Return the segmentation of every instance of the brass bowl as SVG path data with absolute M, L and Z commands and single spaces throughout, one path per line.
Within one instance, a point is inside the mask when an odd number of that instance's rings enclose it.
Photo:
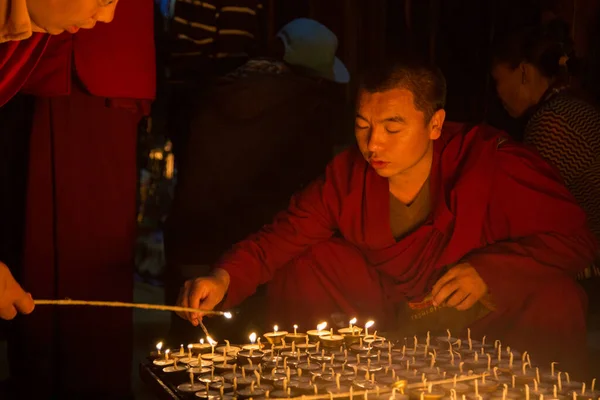
M 431 393 L 429 393 L 428 388 L 418 388 L 416 389 L 412 389 L 409 394 L 409 398 L 416 400 L 422 398 L 426 400 L 440 400 L 445 396 L 445 392 L 440 390 L 433 389 Z M 420 395 L 423 393 L 423 396 Z
M 278 345 L 282 344 L 283 338 L 285 338 L 288 333 L 289 332 L 283 331 L 280 331 L 276 332 L 272 332 L 266 333 L 263 335 L 271 345 Z
M 204 354 L 209 353 L 213 350 L 212 349 L 211 345 L 208 343 L 202 343 L 204 344 L 198 343 L 191 343 L 192 347 L 191 349 L 193 354 L 197 355 L 200 354 Z
M 285 338 L 287 342 L 291 343 L 293 342 L 297 344 L 301 344 L 306 343 L 306 342 L 308 335 L 304 333 L 288 333 Z
M 343 336 L 344 342 L 347 348 L 350 348 L 351 346 L 356 344 L 360 344 L 361 339 L 364 339 L 364 335 L 360 334 L 362 335 L 345 335 Z
M 354 326 L 351 328 L 348 327 L 344 328 L 338 329 L 338 334 L 345 336 L 346 335 L 358 335 L 362 334 L 363 329 L 359 327 Z
M 339 335 L 322 335 L 319 339 L 320 342 L 322 347 L 328 349 L 337 349 L 343 346 L 344 338 L 343 336 Z
M 313 330 L 309 330 L 307 333 L 310 342 L 315 343 L 319 342 L 319 340 L 321 336 L 330 335 L 330 332 L 325 330 L 321 331 Z

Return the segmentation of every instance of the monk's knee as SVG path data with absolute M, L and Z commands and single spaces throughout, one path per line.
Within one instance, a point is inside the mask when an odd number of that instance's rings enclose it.
M 549 323 L 557 323 L 564 324 L 570 322 L 579 324 L 584 322 L 587 308 L 587 297 L 584 290 L 574 279 L 564 277 L 560 279 L 544 280 L 536 282 L 536 286 L 524 305 L 525 310 L 535 314 L 537 320 Z

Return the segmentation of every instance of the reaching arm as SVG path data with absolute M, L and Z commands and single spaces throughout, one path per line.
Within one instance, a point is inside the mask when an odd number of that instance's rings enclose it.
M 259 285 L 268 282 L 277 270 L 299 255 L 312 245 L 330 239 L 337 227 L 337 222 L 345 189 L 341 186 L 347 183 L 354 156 L 350 150 L 339 155 L 328 167 L 325 177 L 314 182 L 303 191 L 292 198 L 289 208 L 278 214 L 272 224 L 264 227 L 260 232 L 239 243 L 214 266 L 225 271 L 230 275 L 230 284 L 224 308 L 238 304 L 253 293 Z
M 330 165 L 325 178 L 315 181 L 306 189 L 293 197 L 288 209 L 278 214 L 272 224 L 264 227 L 261 231 L 240 242 L 215 265 L 211 277 L 202 277 L 187 281 L 180 292 L 178 302 L 179 306 L 211 310 L 228 294 L 222 305 L 224 309 L 234 307 L 255 292 L 257 286 L 270 280 L 276 271 L 312 245 L 330 239 L 336 227 L 339 205 L 340 193 L 333 182 L 332 172 L 335 168 Z M 178 313 L 181 317 L 187 319 L 194 325 L 198 325 L 203 313 Z
M 569 192 L 562 184 L 554 169 L 528 150 L 513 144 L 506 144 L 499 147 L 491 200 L 488 209 L 487 230 L 484 234 L 489 245 L 468 255 L 465 260 L 475 268 L 487 285 L 494 307 L 505 310 L 518 308 L 522 305 L 523 295 L 530 295 L 541 282 L 568 277 L 575 279 L 577 273 L 590 265 L 594 257 L 596 242 L 586 224 L 586 215 Z

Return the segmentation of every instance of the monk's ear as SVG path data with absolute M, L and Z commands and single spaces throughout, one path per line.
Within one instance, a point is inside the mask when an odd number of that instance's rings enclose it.
M 436 140 L 440 137 L 445 119 L 446 114 L 444 109 L 439 109 L 441 110 L 436 111 L 432 117 L 429 124 L 430 136 L 430 140 Z

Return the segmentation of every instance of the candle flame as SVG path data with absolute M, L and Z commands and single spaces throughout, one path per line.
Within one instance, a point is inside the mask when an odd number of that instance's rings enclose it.
M 250 334 L 249 339 L 252 345 L 253 344 L 254 344 L 257 338 L 257 334 L 253 332 L 253 333 Z
M 321 331 L 325 329 L 327 326 L 327 322 L 323 322 L 317 325 L 317 331 Z
M 194 347 L 193 346 L 192 344 L 188 344 L 187 348 L 190 350 Z
M 278 332 L 278 327 L 276 324 L 273 328 L 274 333 L 275 332 Z
M 224 312 L 223 315 L 225 318 L 230 319 L 232 318 L 232 314 L 229 312 Z
M 373 326 L 375 322 L 371 320 L 372 321 L 368 321 L 365 325 L 366 330 L 367 329 Z
M 165 354 L 169 354 L 170 353 L 170 349 L 167 349 L 165 352 Z
M 298 325 L 293 325 L 294 330 L 295 329 L 298 329 Z
M 158 342 L 156 346 L 156 348 L 159 352 L 161 350 L 163 346 L 163 342 Z
M 354 318 L 350 320 L 349 323 L 349 324 L 353 325 L 357 323 L 357 318 Z
M 199 340 L 200 344 L 204 344 L 204 339 L 200 338 L 202 339 Z
M 211 346 L 215 346 L 218 342 L 213 340 L 210 336 L 207 336 L 206 339 L 207 341 Z

